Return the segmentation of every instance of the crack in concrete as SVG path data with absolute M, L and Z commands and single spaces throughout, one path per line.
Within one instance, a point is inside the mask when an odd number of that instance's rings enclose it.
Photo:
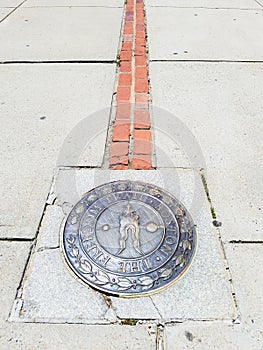
M 153 305 L 160 317 L 160 319 L 163 319 L 163 317 L 157 306 L 152 298 L 152 296 L 149 296 L 150 299 Z

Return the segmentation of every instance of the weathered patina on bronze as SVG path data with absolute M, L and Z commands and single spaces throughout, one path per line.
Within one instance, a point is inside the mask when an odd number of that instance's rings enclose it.
M 181 203 L 169 193 L 152 184 L 136 181 L 117 181 L 100 186 L 88 192 L 74 207 L 67 218 L 63 232 L 62 243 L 67 262 L 76 275 L 89 285 L 103 292 L 120 296 L 141 296 L 157 292 L 170 285 L 185 272 L 193 258 L 197 241 L 196 232 L 193 221 Z

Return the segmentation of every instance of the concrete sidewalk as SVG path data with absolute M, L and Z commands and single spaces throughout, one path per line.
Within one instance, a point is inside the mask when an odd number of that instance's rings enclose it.
M 125 5 L 123 0 L 0 0 L 0 79 L 1 155 L 0 254 L 0 350 L 19 349 L 139 349 L 228 349 L 263 349 L 263 279 L 262 237 L 263 183 L 262 135 L 263 91 L 263 0 L 144 0 L 148 42 L 148 62 L 151 100 L 152 170 L 109 170 L 107 166 L 110 155 L 113 107 L 116 95 L 120 48 Z M 149 297 L 126 299 L 106 296 L 80 283 L 68 269 L 63 259 L 60 244 L 61 226 L 71 208 L 85 192 L 103 183 L 121 179 L 135 179 L 150 182 L 167 189 L 183 202 L 193 217 L 198 229 L 199 245 L 194 262 L 185 276 L 165 291 Z

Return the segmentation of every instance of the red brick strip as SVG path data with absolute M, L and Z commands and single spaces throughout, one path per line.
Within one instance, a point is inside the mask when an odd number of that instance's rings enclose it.
M 115 103 L 116 109 L 110 151 L 110 168 L 126 170 L 129 169 L 152 169 L 151 129 L 149 102 L 150 98 L 149 91 L 147 56 L 146 30 L 144 6 L 143 0 L 127 0 L 123 27 L 121 48 L 119 54 L 119 69 L 117 75 L 117 85 L 115 99 Z

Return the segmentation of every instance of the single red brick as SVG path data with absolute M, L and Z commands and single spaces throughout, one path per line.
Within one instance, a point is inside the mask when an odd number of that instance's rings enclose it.
M 133 4 L 131 5 L 126 5 L 126 10 L 125 8 L 126 11 L 130 11 L 134 9 L 134 5 Z
M 120 60 L 123 61 L 131 61 L 132 53 L 131 51 L 121 51 L 120 54 Z
M 148 170 L 152 168 L 151 163 L 151 156 L 149 155 L 134 155 L 132 159 L 132 169 L 137 170 Z
M 134 154 L 151 154 L 151 145 L 150 141 L 137 139 L 134 139 L 133 144 L 133 150 Z
M 116 156 L 110 157 L 110 165 L 121 165 L 128 166 L 128 155 L 122 156 L 124 155 L 119 155 L 121 156 Z
M 148 110 L 135 110 L 134 113 L 134 128 L 137 129 L 149 129 L 150 127 L 150 114 Z
M 146 46 L 146 39 L 144 38 L 136 38 L 135 43 L 135 45 L 139 47 L 140 46 Z
M 148 103 L 136 103 L 135 105 L 135 109 L 138 110 L 148 110 L 149 108 L 149 107 Z
M 145 31 L 143 30 L 137 30 L 136 33 L 136 37 L 141 38 L 145 38 L 146 36 Z
M 136 23 L 141 23 L 142 20 L 144 22 L 145 17 L 143 11 L 137 11 L 136 14 Z
M 133 35 L 131 34 L 124 34 L 123 37 L 123 42 L 132 42 L 133 40 Z
M 138 23 L 138 21 L 135 23 L 137 23 L 136 26 L 136 31 L 144 31 L 145 28 L 144 23 Z
M 135 96 L 135 101 L 137 105 L 137 103 L 148 104 L 148 94 L 146 93 L 136 93 Z
M 135 77 L 138 78 L 143 79 L 147 79 L 148 75 L 147 68 L 145 67 L 136 67 L 135 72 Z
M 133 26 L 134 22 L 132 21 L 125 21 L 124 26 L 125 27 L 129 28 L 133 28 Z
M 133 34 L 133 28 L 127 27 L 125 25 L 124 30 L 124 34 Z
M 148 80 L 144 79 L 136 79 L 135 82 L 135 92 L 138 93 L 147 92 L 149 91 Z
M 122 46 L 121 51 L 131 51 L 132 49 L 132 43 L 130 42 L 125 42 L 127 43 L 122 43 Z
M 137 3 L 136 5 L 136 9 L 143 9 L 144 7 L 143 3 L 141 2 L 142 3 Z
M 122 87 L 122 86 L 117 88 L 116 100 L 119 101 L 128 101 L 130 98 L 130 87 Z
M 146 48 L 144 47 L 137 46 L 135 49 L 135 55 L 138 56 L 142 56 L 146 57 Z
M 130 118 L 130 114 L 131 108 L 130 103 L 118 103 L 116 109 L 116 119 L 128 119 Z
M 136 66 L 146 66 L 146 57 L 144 56 L 135 56 L 135 62 Z
M 134 6 L 134 0 L 127 0 L 126 5 L 127 7 L 127 5 L 130 6 L 128 5 Z
M 131 72 L 131 62 L 127 61 L 121 61 L 120 64 L 120 72 Z
M 116 158 L 123 156 L 128 156 L 128 147 L 129 143 L 127 142 L 112 142 L 110 150 L 110 156 L 113 157 L 118 157 Z M 113 164 L 116 164 L 120 161 L 117 162 Z
M 151 134 L 150 130 L 139 130 L 135 129 L 134 132 L 134 140 L 138 140 L 149 141 L 151 140 Z M 139 152 L 134 152 L 137 153 Z
M 126 14 L 125 17 L 125 21 L 133 21 L 134 19 L 134 15 L 132 14 Z M 128 11 L 126 12 L 130 12 L 132 11 Z
M 119 123 L 115 125 L 114 126 L 112 140 L 115 141 L 129 141 L 130 135 L 130 123 L 126 123 L 128 122 L 124 123 Z
M 129 73 L 121 73 L 119 74 L 118 85 L 121 86 L 130 86 L 132 81 L 132 75 Z
M 128 165 L 119 164 L 117 165 L 112 166 L 112 169 L 115 170 L 128 170 Z

